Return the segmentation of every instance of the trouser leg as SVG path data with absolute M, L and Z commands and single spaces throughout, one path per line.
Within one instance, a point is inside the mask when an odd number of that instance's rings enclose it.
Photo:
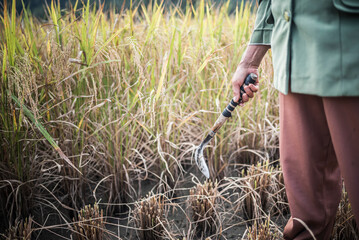
M 303 221 L 311 230 L 317 239 L 329 239 L 335 219 L 336 211 L 340 200 L 341 192 L 341 182 L 340 173 L 334 151 L 325 115 L 322 98 L 314 96 L 300 94 L 290 93 L 287 95 L 280 94 L 280 156 L 289 204 L 292 217 L 288 222 L 283 233 L 285 239 L 312 239 L 310 234 L 300 222 L 295 220 L 295 217 Z
M 341 172 L 353 211 L 357 223 L 359 223 L 359 97 L 340 97 L 336 98 L 323 98 L 324 107 L 331 136 Z

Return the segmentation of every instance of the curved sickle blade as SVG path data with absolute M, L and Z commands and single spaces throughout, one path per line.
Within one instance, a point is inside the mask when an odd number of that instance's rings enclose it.
M 197 165 L 202 173 L 208 178 L 210 177 L 209 172 L 209 170 L 204 158 L 203 153 L 203 147 L 200 147 L 203 145 L 201 145 L 196 149 L 195 154 L 195 160 Z
M 213 137 L 215 134 L 215 133 L 211 131 L 211 133 L 207 135 L 207 136 L 205 139 L 195 151 L 195 161 L 201 172 L 208 178 L 210 177 L 209 170 L 204 158 L 203 153 L 203 149 L 209 142 Z

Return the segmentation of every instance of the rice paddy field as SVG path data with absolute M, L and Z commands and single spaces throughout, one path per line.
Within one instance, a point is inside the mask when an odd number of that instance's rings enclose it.
M 79 1 L 66 7 L 54 1 L 45 6 L 47 21 L 38 19 L 24 6 L 21 12 L 15 10 L 16 1 L 5 1 L 0 4 L 0 90 L 0 239 L 147 239 L 280 239 L 286 221 L 290 216 L 279 159 L 279 136 L 278 95 L 272 84 L 271 53 L 267 54 L 260 67 L 260 92 L 243 107 L 237 108 L 231 120 L 227 122 L 205 150 L 211 175 L 209 181 L 199 172 L 193 158 L 194 150 L 203 139 L 232 96 L 231 79 L 249 40 L 254 23 L 256 6 L 242 3 L 233 11 L 229 11 L 230 1 L 220 4 L 202 0 L 195 3 L 188 1 L 184 9 L 175 6 L 165 7 L 163 2 L 153 2 L 148 5 L 132 4 L 130 8 L 103 10 L 103 5 Z M 358 239 L 358 233 L 344 188 L 343 199 L 339 208 L 332 239 Z

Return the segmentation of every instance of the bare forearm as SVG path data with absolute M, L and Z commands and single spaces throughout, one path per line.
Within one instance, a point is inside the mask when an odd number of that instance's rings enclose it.
M 258 68 L 263 58 L 266 53 L 270 48 L 270 45 L 248 45 L 246 50 L 242 57 L 240 64 L 241 65 L 245 67 L 252 68 Z

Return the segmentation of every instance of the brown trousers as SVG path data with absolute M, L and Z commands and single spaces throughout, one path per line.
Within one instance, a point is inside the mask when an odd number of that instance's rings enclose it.
M 280 155 L 290 210 L 292 215 L 284 230 L 284 239 L 293 239 L 297 240 L 308 239 L 313 239 L 310 234 L 301 223 L 293 218 L 298 218 L 305 222 L 318 240 L 330 238 L 338 205 L 341 197 L 341 175 L 343 178 L 357 223 L 359 223 L 359 97 L 321 97 L 310 95 L 290 93 L 286 95 L 280 94 Z

